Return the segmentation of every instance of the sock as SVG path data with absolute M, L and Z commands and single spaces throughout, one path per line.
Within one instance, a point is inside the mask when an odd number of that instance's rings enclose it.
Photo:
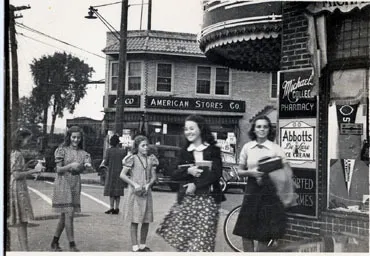
M 140 244 L 139 248 L 142 249 L 144 249 L 146 246 L 146 244 Z
M 59 237 L 54 236 L 52 242 L 54 244 L 58 243 L 59 239 Z
M 133 248 L 132 246 L 133 251 L 138 251 L 139 250 L 139 246 L 137 245 L 133 245 Z
M 76 247 L 76 245 L 74 241 L 70 242 L 69 241 L 69 246 L 72 247 Z

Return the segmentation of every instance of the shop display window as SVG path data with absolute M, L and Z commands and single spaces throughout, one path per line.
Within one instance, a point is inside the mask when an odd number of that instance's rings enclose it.
M 328 204 L 328 208 L 339 211 L 369 213 L 369 149 L 369 109 L 368 90 L 370 79 L 369 77 L 370 69 L 351 69 L 349 70 L 340 70 L 332 72 L 330 76 L 330 102 L 328 108 Z

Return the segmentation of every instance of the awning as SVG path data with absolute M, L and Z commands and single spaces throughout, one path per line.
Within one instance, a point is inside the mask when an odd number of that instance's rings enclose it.
M 370 6 L 370 2 L 358 1 L 339 1 L 333 2 L 325 1 L 323 2 L 318 2 L 312 3 L 307 6 L 307 10 L 313 14 L 317 14 L 323 12 L 328 12 L 332 13 L 337 10 L 343 13 L 347 13 L 355 9 L 361 9 L 367 6 Z

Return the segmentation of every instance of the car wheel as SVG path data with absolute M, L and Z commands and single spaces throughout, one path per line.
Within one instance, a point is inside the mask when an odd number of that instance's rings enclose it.
M 174 192 L 178 191 L 178 186 L 179 188 L 178 184 L 168 184 L 172 192 Z
M 221 189 L 222 192 L 226 192 L 227 190 L 227 184 L 223 177 L 222 176 L 219 180 L 219 182 Z

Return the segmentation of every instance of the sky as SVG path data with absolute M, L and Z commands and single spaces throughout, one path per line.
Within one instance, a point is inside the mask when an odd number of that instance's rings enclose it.
M 105 46 L 107 29 L 99 19 L 90 20 L 83 17 L 87 15 L 89 6 L 94 6 L 120 2 L 119 0 L 10 0 L 9 3 L 18 6 L 28 5 L 32 8 L 18 12 L 24 17 L 15 20 L 17 22 L 78 47 L 104 57 L 102 50 Z M 91 79 L 95 81 L 105 79 L 105 59 L 61 43 L 16 25 L 18 46 L 19 78 L 19 96 L 29 96 L 34 85 L 32 76 L 30 72 L 30 65 L 33 59 L 38 59 L 44 55 L 53 55 L 55 51 L 65 51 L 81 59 L 95 70 Z M 202 19 L 201 0 L 152 0 L 152 30 L 160 30 L 176 32 L 199 33 Z M 89 84 L 88 93 L 76 108 L 73 114 L 66 112 L 63 119 L 57 119 L 56 128 L 66 128 L 66 119 L 83 116 L 101 120 L 103 116 L 103 106 L 104 84 Z M 119 31 L 121 15 L 121 3 L 97 8 L 98 11 L 115 29 Z M 141 2 L 147 3 L 147 0 L 129 0 L 128 25 L 129 30 L 140 30 Z M 147 27 L 147 5 L 143 6 L 142 30 Z

